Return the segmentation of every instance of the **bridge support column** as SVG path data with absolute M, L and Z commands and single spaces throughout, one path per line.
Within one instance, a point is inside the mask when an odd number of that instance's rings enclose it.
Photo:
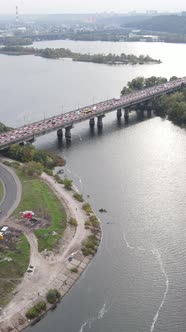
M 147 110 L 147 116 L 150 118 L 152 114 L 152 110 Z
M 105 115 L 101 115 L 97 117 L 97 126 L 98 128 L 102 128 L 103 126 L 103 121 L 102 120 L 104 116 L 105 118 Z
M 122 111 L 123 110 L 119 109 L 117 111 L 117 119 L 120 119 L 122 115 Z
M 139 113 L 141 118 L 145 117 L 144 116 L 144 110 L 141 109 Z
M 20 146 L 24 146 L 25 144 L 25 142 L 23 142 L 19 143 Z
M 89 125 L 92 129 L 95 125 L 95 119 L 93 118 L 92 117 L 89 121 Z
M 62 129 L 58 129 L 57 132 L 57 136 L 60 140 L 63 136 L 63 132 Z
M 71 132 L 72 126 L 69 126 L 65 128 L 65 135 L 66 139 L 71 139 Z
M 128 120 L 129 118 L 129 109 L 125 109 L 124 112 L 124 116 L 125 120 Z

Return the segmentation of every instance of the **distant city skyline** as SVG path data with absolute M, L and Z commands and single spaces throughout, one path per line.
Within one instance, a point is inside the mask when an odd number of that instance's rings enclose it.
M 186 0 L 164 0 L 162 3 L 162 0 L 153 0 L 149 1 L 145 0 L 131 0 L 128 2 L 121 0 L 80 0 L 0 0 L 0 14 L 14 14 L 15 12 L 16 5 L 20 6 L 19 7 L 20 14 L 50 14 L 57 13 L 87 13 L 104 12 L 104 11 L 108 12 L 112 11 L 118 13 L 126 13 L 132 11 L 141 12 L 145 12 L 151 10 L 156 10 L 161 12 L 166 11 L 175 12 L 186 11 Z

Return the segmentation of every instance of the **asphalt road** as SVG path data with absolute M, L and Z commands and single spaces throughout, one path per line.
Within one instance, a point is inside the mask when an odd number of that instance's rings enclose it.
M 9 217 L 19 204 L 21 196 L 21 185 L 19 180 L 16 175 L 12 170 L 5 166 L 1 164 L 0 165 L 0 178 L 3 183 L 5 192 L 4 191 L 4 196 L 2 201 L 0 204 L 0 211 L 1 209 L 0 218 L 0 226 L 2 226 L 5 222 L 8 217 Z

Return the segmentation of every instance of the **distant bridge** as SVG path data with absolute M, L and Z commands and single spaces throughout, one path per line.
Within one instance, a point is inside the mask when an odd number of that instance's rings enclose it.
M 139 105 L 137 112 L 143 112 L 149 100 L 153 100 L 153 98 L 160 96 L 164 94 L 168 94 L 179 90 L 186 86 L 186 77 L 174 81 L 159 85 L 139 91 L 128 94 L 119 98 L 114 98 L 98 103 L 55 116 L 20 127 L 4 133 L 0 133 L 0 150 L 5 149 L 16 143 L 23 144 L 26 142 L 34 142 L 37 137 L 42 136 L 56 130 L 58 138 L 63 138 L 63 128 L 65 131 L 65 137 L 70 140 L 71 136 L 71 130 L 75 124 L 87 120 L 89 120 L 90 127 L 94 127 L 95 123 L 95 118 L 97 118 L 97 124 L 98 128 L 102 128 L 103 124 L 103 117 L 108 113 L 115 111 L 117 111 L 117 118 L 122 117 L 122 110 L 124 110 L 124 115 L 127 120 L 128 118 L 133 106 Z

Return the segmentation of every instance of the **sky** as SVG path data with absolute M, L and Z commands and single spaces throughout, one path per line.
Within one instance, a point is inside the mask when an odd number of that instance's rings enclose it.
M 20 13 L 25 14 L 32 14 L 69 13 L 91 13 L 107 11 L 113 11 L 117 13 L 124 13 L 135 10 L 138 12 L 146 12 L 146 10 L 170 11 L 174 12 L 178 12 L 186 10 L 186 0 L 132 0 L 128 1 L 122 0 L 0 0 L 0 14 L 14 14 L 16 5 L 18 5 Z

